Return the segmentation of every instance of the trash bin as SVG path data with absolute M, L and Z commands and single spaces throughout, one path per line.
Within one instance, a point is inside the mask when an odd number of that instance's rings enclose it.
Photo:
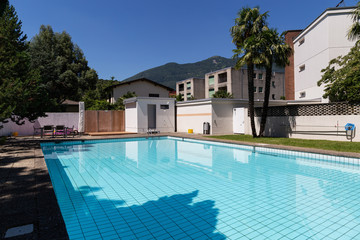
M 203 125 L 203 134 L 210 134 L 210 126 L 209 122 L 204 122 Z
M 346 136 L 347 139 L 352 141 L 352 140 L 355 136 L 355 128 L 356 130 L 355 124 L 349 123 L 348 122 L 345 126 Z

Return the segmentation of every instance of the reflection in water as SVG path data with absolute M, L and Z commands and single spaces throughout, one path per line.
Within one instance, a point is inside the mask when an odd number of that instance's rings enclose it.
M 204 147 L 206 146 L 198 145 L 193 143 L 182 141 L 178 141 L 177 143 L 176 141 L 177 147 L 177 155 L 178 153 L 177 161 L 181 161 L 186 163 L 190 163 L 194 165 L 194 166 L 199 165 L 200 165 L 205 168 L 212 168 L 213 161 L 212 156 L 212 146 Z
M 350 168 L 337 164 L 326 163 L 316 160 L 261 154 L 235 148 L 169 139 L 155 140 L 151 139 L 146 141 L 116 142 L 98 144 L 48 147 L 43 149 L 56 192 L 67 197 L 59 201 L 59 205 L 73 203 L 72 195 L 81 200 L 74 211 L 80 214 L 92 214 L 91 204 L 98 203 L 102 206 L 112 206 L 123 220 L 119 229 L 131 230 L 117 230 L 117 234 L 141 234 L 133 230 L 141 226 L 151 232 L 153 224 L 167 227 L 168 222 L 176 221 L 175 225 L 187 234 L 203 233 L 207 236 L 221 239 L 227 237 L 236 239 L 246 236 L 250 238 L 276 239 L 286 236 L 293 238 L 301 236 L 315 239 L 319 236 L 333 238 L 341 232 L 342 239 L 351 239 L 351 234 L 359 234 L 360 199 L 360 172 L 358 168 Z M 153 216 L 147 224 L 143 219 L 140 213 Z M 111 218 L 111 214 L 104 210 L 107 217 Z M 171 235 L 180 230 L 166 232 Z M 189 221 L 194 228 L 188 229 Z M 205 221 L 208 225 L 202 228 Z

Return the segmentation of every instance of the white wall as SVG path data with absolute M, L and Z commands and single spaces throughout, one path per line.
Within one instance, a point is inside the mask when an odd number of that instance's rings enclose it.
M 226 103 L 220 102 L 215 102 L 212 107 L 213 107 L 212 111 L 213 115 L 212 122 L 212 134 L 233 134 L 233 110 L 234 108 L 243 107 L 247 107 L 247 103 L 225 102 Z
M 220 99 L 216 99 L 208 99 L 191 101 L 187 102 L 177 103 L 177 132 L 188 132 L 188 129 L 193 129 L 193 132 L 197 134 L 203 134 L 203 122 L 210 122 L 210 134 L 233 134 L 233 108 L 244 107 L 248 105 L 247 100 Z
M 148 131 L 148 116 L 147 109 L 149 104 L 153 104 L 156 105 L 156 129 L 162 132 L 175 132 L 175 98 L 159 98 L 137 97 L 125 101 L 126 110 L 125 111 L 125 127 L 126 131 L 132 132 L 143 133 Z M 169 109 L 161 109 L 160 106 L 163 105 L 169 105 Z M 136 108 L 128 108 L 129 104 L 133 104 L 136 103 Z
M 350 16 L 353 9 L 342 9 L 330 9 L 326 11 L 314 22 L 305 29 L 294 41 L 294 65 L 295 87 L 295 100 L 300 100 L 322 98 L 324 86 L 318 87 L 317 83 L 321 78 L 322 75 L 321 70 L 327 67 L 330 60 L 340 55 L 344 55 L 348 53 L 350 49 L 356 43 L 347 39 L 347 32 L 352 24 L 351 16 Z M 299 69 L 301 65 L 305 65 L 305 70 L 300 72 Z M 304 91 L 306 95 L 304 98 L 300 98 L 300 93 Z M 303 44 L 300 45 L 301 38 L 305 40 Z M 323 99 L 323 102 L 327 102 L 327 99 Z
M 137 132 L 138 121 L 137 120 L 137 107 L 136 109 L 137 104 L 136 102 L 132 102 L 125 105 L 125 131 L 128 132 Z
M 34 126 L 37 127 L 41 127 L 45 125 L 64 125 L 67 127 L 73 127 L 78 130 L 79 118 L 79 112 L 57 112 L 55 113 L 46 113 L 47 117 L 39 118 L 33 122 L 25 121 L 25 124 L 21 125 L 18 125 L 10 121 L 4 124 L 4 127 L 0 131 L 0 136 L 7 136 L 14 132 L 18 132 L 18 136 L 28 136 L 33 135 L 34 130 Z
M 328 115 L 324 116 L 297 116 L 287 117 L 283 116 L 279 117 L 268 117 L 267 120 L 266 130 L 265 132 L 266 136 L 277 137 L 284 137 L 305 139 L 333 140 L 338 141 L 348 141 L 345 136 L 340 136 L 340 135 L 344 135 L 344 126 L 348 123 L 354 123 L 357 128 L 355 137 L 352 141 L 360 142 L 360 115 L 343 115 L 331 116 Z M 332 135 L 329 133 L 322 133 L 328 135 L 317 134 L 304 134 L 296 133 L 296 131 L 305 131 L 309 132 L 318 131 L 338 131 L 339 131 L 339 136 Z M 251 118 L 247 117 L 247 122 L 245 130 L 245 134 L 251 135 L 250 119 Z M 261 117 L 255 118 L 257 133 L 259 130 Z M 337 134 L 335 133 L 331 133 L 332 134 Z
M 187 105 L 179 104 L 177 106 L 177 132 L 188 132 L 188 129 L 193 129 L 193 132 L 197 134 L 203 134 L 203 122 L 210 122 L 210 130 L 212 127 L 212 110 L 211 101 L 206 102 L 197 104 L 185 104 Z

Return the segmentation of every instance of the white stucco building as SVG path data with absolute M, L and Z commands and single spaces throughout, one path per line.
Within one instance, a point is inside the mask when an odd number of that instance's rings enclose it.
M 162 98 L 140 97 L 136 97 L 124 100 L 125 108 L 125 132 L 146 133 L 150 129 L 155 129 L 161 132 L 175 132 L 175 98 Z
M 295 88 L 295 100 L 307 100 L 320 98 L 324 102 L 328 102 L 328 100 L 322 98 L 324 86 L 317 87 L 317 83 L 321 78 L 322 75 L 321 70 L 327 67 L 330 60 L 341 55 L 346 55 L 356 42 L 347 38 L 347 34 L 353 22 L 351 17 L 354 7 L 346 7 L 344 8 L 330 8 L 326 10 L 297 36 L 294 40 L 294 66 Z
M 203 134 L 203 123 L 206 122 L 210 124 L 210 130 L 209 134 L 234 134 L 234 127 L 241 125 L 241 130 L 237 131 L 237 133 L 246 134 L 251 134 L 250 126 L 247 115 L 248 101 L 247 99 L 235 99 L 213 98 L 207 98 L 209 99 L 204 99 L 185 102 L 176 102 L 177 110 L 176 114 L 177 120 L 177 132 L 187 132 L 191 128 L 195 134 Z M 283 105 L 287 102 L 280 100 L 275 101 L 270 101 L 269 106 L 279 105 Z M 255 107 L 261 107 L 264 101 L 255 101 Z M 236 109 L 238 113 L 237 123 L 233 124 L 234 116 Z

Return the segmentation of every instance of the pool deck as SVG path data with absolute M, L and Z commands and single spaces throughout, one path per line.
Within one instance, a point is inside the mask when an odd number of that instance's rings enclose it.
M 5 239 L 68 239 L 66 230 L 55 195 L 41 149 L 39 143 L 47 141 L 63 141 L 105 139 L 162 136 L 170 136 L 231 143 L 251 145 L 252 146 L 267 147 L 298 151 L 303 151 L 315 153 L 360 158 L 360 153 L 350 153 L 295 147 L 260 144 L 227 140 L 214 139 L 201 135 L 178 133 L 170 134 L 156 134 L 152 135 L 142 134 L 129 134 L 98 136 L 88 136 L 88 135 L 65 138 L 45 138 L 19 137 L 7 141 L 4 145 L 0 145 L 0 233 L 0 239 L 4 238 L 7 230 L 11 228 L 31 224 L 33 224 L 33 231 L 27 234 Z

